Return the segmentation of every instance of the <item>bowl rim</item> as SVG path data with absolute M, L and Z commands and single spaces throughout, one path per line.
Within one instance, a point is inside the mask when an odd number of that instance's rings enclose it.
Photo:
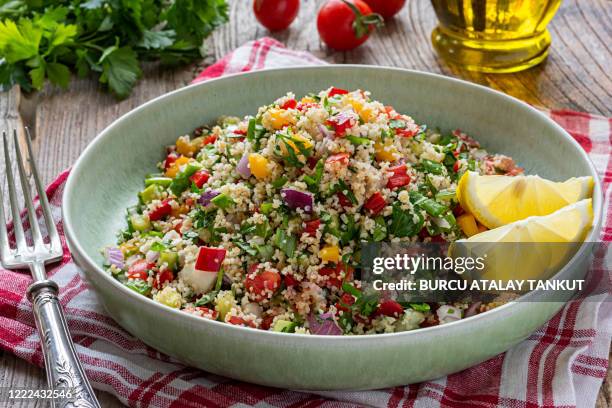
M 276 72 L 293 71 L 321 71 L 341 69 L 356 70 L 392 71 L 444 81 L 483 92 L 508 101 L 522 109 L 525 113 L 538 116 L 549 124 L 569 142 L 587 164 L 594 179 L 593 198 L 593 221 L 590 232 L 582 245 L 562 269 L 558 271 L 554 278 L 563 274 L 583 257 L 587 255 L 587 243 L 598 241 L 602 220 L 603 196 L 600 179 L 593 163 L 586 152 L 568 132 L 542 112 L 528 104 L 512 96 L 485 86 L 460 79 L 439 74 L 403 68 L 357 64 L 329 64 L 327 65 L 282 67 L 232 74 L 188 85 L 158 96 L 138 106 L 122 115 L 107 126 L 88 144 L 72 167 L 65 186 L 62 198 L 62 215 L 64 230 L 71 252 L 76 252 L 85 264 L 83 269 L 88 268 L 102 277 L 132 301 L 140 302 L 171 318 L 189 319 L 194 324 L 207 325 L 243 336 L 258 337 L 271 336 L 270 339 L 285 340 L 291 339 L 316 342 L 324 341 L 328 342 L 350 341 L 355 342 L 396 338 L 408 336 L 421 336 L 460 326 L 465 326 L 467 321 L 473 325 L 484 320 L 489 320 L 529 303 L 527 300 L 510 302 L 486 312 L 467 318 L 441 325 L 400 332 L 358 335 L 353 336 L 343 335 L 334 336 L 310 334 L 286 333 L 254 329 L 203 318 L 166 306 L 131 290 L 108 274 L 91 258 L 78 241 L 73 229 L 71 216 L 67 209 L 71 207 L 71 191 L 85 162 L 97 144 L 112 133 L 113 129 L 133 116 L 164 99 L 174 97 L 199 87 L 205 87 L 211 83 L 230 82 L 238 78 L 265 75 L 272 75 Z M 526 298 L 535 295 L 538 291 L 533 291 L 521 296 Z

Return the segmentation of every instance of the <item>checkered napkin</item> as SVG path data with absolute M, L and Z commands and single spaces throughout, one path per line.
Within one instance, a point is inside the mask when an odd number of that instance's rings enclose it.
M 364 406 L 391 407 L 546 407 L 593 406 L 607 368 L 612 325 L 612 302 L 596 301 L 571 301 L 550 321 L 525 341 L 508 351 L 470 369 L 433 381 L 396 388 L 363 392 L 328 392 L 306 393 L 263 387 L 216 376 L 183 365 L 149 347 L 123 330 L 106 314 L 93 291 L 89 289 L 65 246 L 62 264 L 49 270 L 49 275 L 62 287 L 60 296 L 79 355 L 94 388 L 112 393 L 121 401 L 133 407 L 257 406 L 262 407 L 341 407 Z M 0 269 L 0 347 L 38 366 L 42 366 L 43 358 L 31 311 L 31 304 L 24 296 L 30 279 L 27 275 Z M 573 135 L 589 154 L 604 181 L 608 214 L 602 236 L 604 241 L 612 241 L 612 218 L 609 204 L 612 179 L 612 119 L 569 111 L 546 111 L 550 116 Z M 306 53 L 289 50 L 275 40 L 265 38 L 244 45 L 201 73 L 196 82 L 231 73 L 274 67 L 325 63 Z M 68 174 L 66 170 L 47 189 L 60 234 L 63 233 L 60 211 L 62 191 Z M 601 259 L 594 264 L 594 269 L 605 269 Z

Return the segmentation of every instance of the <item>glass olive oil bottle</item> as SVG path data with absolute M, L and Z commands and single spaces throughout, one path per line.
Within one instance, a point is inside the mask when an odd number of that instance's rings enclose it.
M 432 33 L 432 42 L 438 53 L 446 60 L 469 70 L 485 72 L 514 72 L 526 69 L 539 63 L 546 58 L 551 41 L 551 37 L 546 27 L 560 6 L 561 0 L 431 0 L 440 23 Z

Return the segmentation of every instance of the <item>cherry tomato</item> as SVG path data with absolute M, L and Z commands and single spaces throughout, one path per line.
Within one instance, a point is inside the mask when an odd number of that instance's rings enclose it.
M 364 0 L 371 8 L 374 12 L 379 14 L 386 19 L 390 18 L 397 14 L 402 8 L 404 5 L 406 0 Z
M 317 28 L 320 36 L 324 43 L 331 48 L 341 51 L 351 50 L 357 47 L 366 41 L 375 27 L 379 27 L 382 23 L 382 17 L 372 12 L 371 8 L 362 0 L 329 0 L 319 11 L 317 19 Z
M 278 31 L 286 29 L 291 24 L 298 14 L 299 8 L 299 0 L 255 0 L 253 4 L 254 13 L 257 19 L 260 23 L 271 31 Z

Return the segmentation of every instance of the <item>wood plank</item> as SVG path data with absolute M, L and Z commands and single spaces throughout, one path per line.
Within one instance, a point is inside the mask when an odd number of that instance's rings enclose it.
M 577 0 L 566 0 L 551 25 L 553 44 L 548 60 L 539 66 L 525 72 L 515 74 L 489 75 L 466 72 L 447 65 L 438 58 L 431 46 L 429 36 L 436 22 L 429 0 L 410 0 L 397 18 L 390 22 L 359 49 L 345 53 L 333 53 L 320 43 L 316 30 L 315 15 L 323 0 L 302 1 L 299 17 L 286 32 L 270 34 L 256 23 L 249 4 L 243 0 L 231 0 L 231 22 L 217 31 L 207 42 L 210 55 L 201 63 L 170 71 L 163 71 L 153 66 L 146 68 L 145 76 L 128 100 L 117 102 L 110 95 L 99 92 L 97 82 L 90 80 L 75 79 L 67 92 L 47 88 L 43 93 L 23 97 L 17 90 L 0 95 L 0 126 L 18 126 L 22 120 L 34 129 L 36 155 L 44 181 L 49 183 L 56 174 L 73 163 L 81 152 L 97 133 L 119 116 L 150 99 L 188 83 L 194 75 L 199 66 L 215 60 L 245 42 L 269 34 L 293 48 L 307 50 L 331 63 L 356 63 L 382 65 L 415 69 L 459 77 L 500 90 L 537 106 L 559 109 L 565 108 L 612 116 L 612 30 L 609 22 L 612 15 L 612 0 L 581 1 Z M 45 383 L 42 371 L 6 353 L 0 353 L 0 386 L 42 388 Z M 599 395 L 597 408 L 611 408 L 612 375 L 610 371 Z M 105 393 L 100 393 L 104 407 L 121 406 L 115 398 Z

